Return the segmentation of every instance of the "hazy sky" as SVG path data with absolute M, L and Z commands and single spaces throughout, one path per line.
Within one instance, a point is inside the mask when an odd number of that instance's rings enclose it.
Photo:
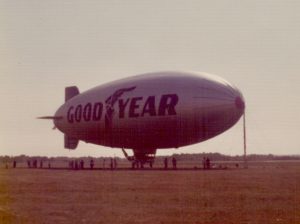
M 248 153 L 300 154 L 300 1 L 256 0 L 217 0 L 197 1 L 170 0 L 86 1 L 38 0 L 34 1 L 0 0 L 0 136 L 0 155 L 17 155 L 21 154 L 55 156 L 79 156 L 83 155 L 102 156 L 122 155 L 121 150 L 81 143 L 74 152 L 63 148 L 63 134 L 56 130 L 52 130 L 53 122 L 34 119 L 38 116 L 52 115 L 63 102 L 65 86 L 76 85 L 83 91 L 109 81 L 141 73 L 165 70 L 203 71 L 221 76 L 238 87 L 242 92 L 246 100 L 246 111 L 248 142 Z M 205 142 L 175 150 L 161 150 L 157 154 L 216 152 L 227 154 L 243 154 L 242 119 L 231 129 L 217 137 Z

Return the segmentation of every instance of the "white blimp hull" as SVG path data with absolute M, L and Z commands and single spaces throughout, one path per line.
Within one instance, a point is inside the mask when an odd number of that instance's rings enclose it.
M 236 123 L 244 112 L 244 98 L 239 90 L 221 78 L 204 73 L 182 72 L 159 72 L 140 75 L 116 81 L 96 87 L 80 94 L 77 87 L 66 87 L 66 102 L 57 111 L 54 117 L 54 125 L 65 134 L 65 148 L 76 148 L 79 140 L 91 143 L 112 147 L 133 149 L 135 155 L 144 155 L 155 153 L 156 149 L 176 148 L 204 141 L 224 132 Z

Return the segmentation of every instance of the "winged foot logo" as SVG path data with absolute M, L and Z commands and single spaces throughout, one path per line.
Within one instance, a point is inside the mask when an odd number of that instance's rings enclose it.
M 106 107 L 105 122 L 105 129 L 111 129 L 112 125 L 112 120 L 114 113 L 114 106 L 118 99 L 126 92 L 128 92 L 133 90 L 137 87 L 136 86 L 132 86 L 134 87 L 120 89 L 114 92 L 111 96 L 106 99 L 105 103 Z

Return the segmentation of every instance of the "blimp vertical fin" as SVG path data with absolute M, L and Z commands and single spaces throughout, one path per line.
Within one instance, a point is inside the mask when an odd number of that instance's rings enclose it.
M 64 137 L 64 147 L 67 149 L 76 149 L 77 146 L 79 141 L 78 139 L 70 137 L 65 134 Z
M 79 94 L 79 91 L 77 87 L 75 86 L 69 86 L 71 87 L 66 87 L 65 90 L 65 102 L 77 95 Z

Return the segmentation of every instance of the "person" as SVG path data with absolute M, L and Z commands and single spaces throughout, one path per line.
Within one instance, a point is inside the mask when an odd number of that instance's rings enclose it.
M 33 162 L 33 167 L 36 168 L 37 168 L 37 162 L 36 158 Z
M 75 170 L 78 170 L 78 162 L 79 161 L 75 160 Z
M 94 162 L 92 158 L 90 161 L 90 168 L 93 169 L 94 167 Z
M 203 157 L 202 163 L 203 167 L 203 169 L 206 169 L 206 157 Z
M 106 160 L 104 158 L 103 160 L 103 169 L 105 169 L 105 164 Z
M 44 161 L 40 160 L 40 168 L 43 168 L 43 162 Z
M 173 169 L 177 169 L 177 161 L 175 157 L 173 157 L 172 160 Z
M 206 163 L 206 168 L 209 169 L 210 169 L 210 160 L 207 156 Z
M 15 159 L 13 162 L 13 168 L 16 168 L 16 163 L 17 163 Z
M 111 171 L 113 168 L 113 159 L 111 157 L 110 166 Z
M 71 160 L 69 165 L 70 167 L 70 169 L 74 169 L 74 162 L 75 161 Z
M 51 164 L 52 163 L 48 162 L 48 168 L 51 169 Z
M 135 169 L 135 161 L 134 161 L 130 164 L 132 164 L 132 167 L 130 168 Z
M 80 169 L 84 169 L 84 161 L 82 159 L 80 162 Z
M 148 162 L 150 163 L 150 168 L 153 168 L 153 161 Z
M 115 157 L 114 159 L 114 169 L 118 168 L 117 167 L 117 161 Z
M 168 167 L 168 161 L 167 156 L 164 160 L 164 169 L 167 169 Z
M 27 160 L 27 164 L 28 168 L 31 168 L 31 164 L 30 160 Z

